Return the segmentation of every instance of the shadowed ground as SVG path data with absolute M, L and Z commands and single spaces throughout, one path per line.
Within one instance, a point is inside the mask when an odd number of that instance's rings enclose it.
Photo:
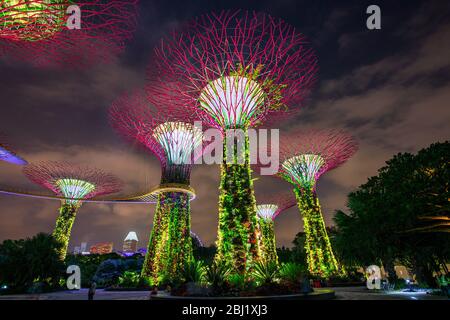
M 397 291 L 392 293 L 384 293 L 370 292 L 364 287 L 339 287 L 335 288 L 328 288 L 335 291 L 337 300 L 449 300 L 445 297 L 427 294 L 423 292 L 406 293 Z M 0 296 L 0 300 L 87 300 L 88 294 L 88 289 L 83 289 L 78 291 L 64 291 L 52 293 L 30 295 L 32 294 L 18 295 L 10 295 Z M 97 290 L 95 296 L 94 300 L 148 300 L 150 295 L 149 291 L 112 292 L 112 291 Z

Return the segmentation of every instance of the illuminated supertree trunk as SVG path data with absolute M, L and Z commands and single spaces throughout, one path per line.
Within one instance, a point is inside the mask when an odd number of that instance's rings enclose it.
M 168 250 L 166 260 L 166 272 L 172 279 L 176 279 L 180 278 L 185 266 L 193 260 L 192 239 L 190 236 L 191 223 L 190 218 L 190 203 L 189 194 L 178 192 L 174 192 L 170 194 L 171 203 L 169 215 L 169 222 L 167 246 Z
M 54 238 L 62 244 L 59 254 L 62 261 L 65 259 L 70 239 L 71 232 L 76 216 L 77 212 L 83 201 L 101 195 L 111 194 L 121 190 L 122 183 L 114 176 L 95 169 L 83 166 L 77 166 L 64 162 L 47 162 L 38 164 L 30 164 L 23 168 L 24 174 L 32 181 L 49 189 L 62 198 L 61 205 L 53 234 Z
M 264 199 L 263 204 L 259 204 L 257 207 L 258 221 L 260 236 L 262 259 L 265 262 L 278 264 L 278 257 L 276 249 L 275 227 L 274 224 L 275 218 L 283 211 L 292 207 L 296 204 L 296 199 L 290 194 L 272 194 L 272 195 L 263 197 Z
M 267 118 L 281 115 L 291 104 L 299 106 L 307 95 L 314 81 L 317 68 L 316 58 L 303 37 L 283 21 L 261 13 L 224 11 L 220 13 L 200 16 L 163 40 L 155 52 L 154 64 L 149 69 L 148 97 L 164 112 L 174 112 L 189 109 L 209 125 L 222 131 L 224 139 L 224 155 L 226 155 L 227 134 L 229 130 L 241 130 L 246 131 L 259 125 Z M 260 251 L 256 231 L 256 209 L 250 165 L 248 158 L 248 137 L 245 137 L 244 162 L 237 164 L 222 162 L 219 201 L 219 220 L 216 261 L 225 263 L 232 267 L 236 273 L 243 274 L 251 268 L 254 261 L 260 260 Z M 238 158 L 238 154 L 232 152 L 232 158 Z
M 298 206 L 303 220 L 304 230 L 306 238 L 305 247 L 307 258 L 308 269 L 310 274 L 327 278 L 331 275 L 345 274 L 345 270 L 341 267 L 339 265 L 334 255 L 323 217 L 321 209 L 317 195 L 315 191 L 310 189 L 303 189 L 295 188 L 294 191 L 298 201 Z
M 76 205 L 66 203 L 62 205 L 59 209 L 59 215 L 56 221 L 56 225 L 54 230 L 52 234 L 57 241 L 62 244 L 61 250 L 59 253 L 61 261 L 66 257 L 67 251 L 69 244 L 71 232 L 76 216 L 78 209 Z
M 219 200 L 219 219 L 216 262 L 227 264 L 240 273 L 246 272 L 247 261 L 251 261 L 259 258 L 260 254 L 257 239 L 257 234 L 256 203 L 254 193 L 253 182 L 251 175 L 248 134 L 245 132 L 245 142 L 243 154 L 240 154 L 236 144 L 233 144 L 232 159 L 227 159 L 227 142 L 224 143 L 224 158 L 221 167 L 220 193 Z M 239 164 L 239 159 L 243 159 L 244 164 Z
M 315 276 L 326 278 L 333 275 L 345 274 L 344 268 L 339 265 L 334 255 L 325 225 L 316 191 L 317 180 L 325 173 L 339 166 L 345 162 L 357 151 L 358 145 L 352 136 L 343 131 L 333 130 L 312 130 L 306 131 L 302 130 L 281 138 L 280 159 L 281 165 L 277 175 L 294 186 L 294 192 L 296 196 L 298 205 L 304 224 L 304 230 L 306 237 L 305 249 L 307 253 L 307 262 L 310 273 Z
M 260 218 L 259 220 L 259 224 L 261 232 L 261 237 L 262 235 L 261 242 L 262 258 L 264 262 L 274 263 L 278 264 L 278 257 L 276 249 L 276 242 L 274 226 L 274 222 L 272 219 L 268 219 Z
M 119 99 L 113 106 L 110 111 L 113 126 L 125 136 L 139 142 L 159 158 L 162 170 L 160 185 L 153 191 L 159 195 L 153 225 L 150 236 L 147 253 L 141 273 L 141 277 L 150 278 L 155 285 L 160 284 L 164 280 L 175 281 L 181 278 L 185 266 L 193 259 L 192 242 L 190 235 L 190 202 L 194 196 L 193 190 L 189 185 L 194 153 L 202 144 L 202 131 L 186 121 L 190 121 L 190 117 L 181 113 L 171 114 L 159 112 L 148 103 L 144 95 L 137 93 L 132 96 Z

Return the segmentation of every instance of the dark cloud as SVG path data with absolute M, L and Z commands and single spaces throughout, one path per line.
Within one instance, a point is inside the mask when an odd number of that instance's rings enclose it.
M 314 1 L 270 1 L 226 2 L 225 1 L 142 1 L 140 23 L 135 39 L 121 58 L 109 65 L 100 64 L 88 70 L 78 71 L 69 68 L 45 70 L 4 62 L 0 66 L 0 129 L 6 133 L 17 150 L 31 162 L 43 160 L 64 160 L 92 165 L 114 173 L 127 184 L 121 195 L 146 191 L 159 182 L 160 170 L 156 158 L 124 142 L 108 124 L 107 111 L 110 103 L 123 92 L 143 87 L 152 48 L 161 36 L 187 19 L 208 11 L 240 7 L 264 11 L 287 20 L 310 39 L 318 55 L 321 68 L 319 82 L 305 109 L 299 115 L 282 126 L 284 131 L 297 127 L 343 127 L 353 132 L 360 144 L 360 151 L 343 166 L 323 176 L 317 186 L 327 224 L 331 224 L 334 209 L 345 209 L 347 194 L 371 176 L 394 154 L 401 152 L 414 152 L 436 141 L 444 141 L 450 137 L 450 111 L 448 104 L 450 97 L 450 10 L 444 1 L 419 1 L 405 2 L 379 1 L 382 11 L 382 30 L 370 31 L 365 28 L 365 8 L 371 3 L 363 1 Z M 118 248 L 129 230 L 137 231 L 141 246 L 146 246 L 154 212 L 154 205 L 119 204 L 113 205 L 83 204 L 74 226 L 71 247 L 85 240 L 89 243 L 113 241 Z M 51 232 L 57 215 L 58 202 L 0 195 L 0 240 L 30 236 L 40 231 Z M 192 172 L 192 186 L 196 189 L 197 199 L 192 202 L 192 227 L 206 244 L 216 240 L 219 166 L 198 166 Z M 292 207 L 277 218 L 276 231 L 279 245 L 289 245 L 302 224 L 298 210 Z M 23 178 L 20 168 L 0 162 L 0 185 L 24 190 L 43 191 Z M 272 177 L 261 177 L 255 183 L 257 197 L 276 191 L 290 192 L 291 188 L 287 183 Z

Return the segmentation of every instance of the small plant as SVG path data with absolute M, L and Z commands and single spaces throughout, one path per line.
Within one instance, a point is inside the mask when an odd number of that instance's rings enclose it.
M 229 267 L 224 264 L 213 263 L 213 264 L 206 268 L 205 273 L 205 280 L 214 288 L 221 287 L 219 286 L 223 285 L 227 278 L 230 274 L 231 270 Z
M 246 289 L 247 285 L 247 283 L 246 276 L 241 274 L 233 274 L 229 275 L 227 280 L 230 285 L 230 286 L 232 289 L 236 289 L 239 291 L 243 291 Z
M 282 265 L 282 266 L 279 273 L 280 274 L 280 278 L 285 281 L 293 284 L 297 284 L 303 281 L 305 274 L 306 274 L 305 269 L 303 266 L 295 263 L 286 263 Z
M 129 271 L 125 271 L 123 275 L 120 277 L 119 278 L 119 285 L 120 287 L 129 288 L 138 287 L 140 282 L 140 277 L 138 273 L 137 272 Z
M 266 285 L 275 283 L 279 274 L 279 272 L 278 265 L 274 262 L 259 262 L 254 265 L 254 268 L 252 274 L 258 285 Z
M 190 282 L 199 283 L 203 281 L 205 273 L 205 269 L 202 261 L 191 261 L 190 263 L 186 264 L 182 275 L 185 281 L 186 282 Z

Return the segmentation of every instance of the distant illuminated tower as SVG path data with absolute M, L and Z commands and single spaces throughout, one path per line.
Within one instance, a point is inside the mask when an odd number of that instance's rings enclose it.
M 276 248 L 276 242 L 274 226 L 274 220 L 281 212 L 294 206 L 296 203 L 295 197 L 289 194 L 278 194 L 264 198 L 257 207 L 258 220 L 260 235 L 260 243 L 263 261 L 268 262 L 273 262 L 278 264 L 278 258 Z
M 202 139 L 203 135 L 202 130 L 193 125 L 194 118 L 182 112 L 163 112 L 158 110 L 148 102 L 144 92 L 138 92 L 130 96 L 125 96 L 117 100 L 110 109 L 111 124 L 124 136 L 139 143 L 158 157 L 161 165 L 161 177 L 160 184 L 154 192 L 159 195 L 147 252 L 142 271 L 142 277 L 152 278 L 154 283 L 158 283 L 161 278 L 166 276 L 173 280 L 180 277 L 187 263 L 193 259 L 192 242 L 190 235 L 191 222 L 190 217 L 190 202 L 195 196 L 194 191 L 190 186 L 190 173 L 196 157 L 201 155 Z
M 301 130 L 290 134 L 286 137 L 281 137 L 280 150 L 280 169 L 277 175 L 293 185 L 299 209 L 303 219 L 306 241 L 305 246 L 309 271 L 313 275 L 327 278 L 334 274 L 341 274 L 345 271 L 340 269 L 332 249 L 325 225 L 316 191 L 316 182 L 323 174 L 339 166 L 349 159 L 357 150 L 357 143 L 351 135 L 343 131 L 333 130 Z
M 124 240 L 123 247 L 123 252 L 128 253 L 133 253 L 137 252 L 138 239 L 137 236 L 136 232 L 132 231 L 128 233 L 128 234 Z
M 45 162 L 38 164 L 30 164 L 24 167 L 23 173 L 32 181 L 49 189 L 62 198 L 62 204 L 59 210 L 59 214 L 53 234 L 56 240 L 62 243 L 62 248 L 60 252 L 61 259 L 65 258 L 70 238 L 71 230 L 78 210 L 81 205 L 83 200 L 120 191 L 122 183 L 114 176 L 92 168 L 81 166 L 77 166 L 64 162 Z
M 17 155 L 13 152 L 11 147 L 6 143 L 6 139 L 1 133 L 0 135 L 0 161 L 4 161 L 10 163 L 18 165 L 26 165 L 27 163 L 26 161 Z
M 242 11 L 224 11 L 200 16 L 192 20 L 170 36 L 165 37 L 156 51 L 154 63 L 149 69 L 148 97 L 165 112 L 173 113 L 179 110 L 190 109 L 206 123 L 222 131 L 224 139 L 219 201 L 219 218 L 216 261 L 229 265 L 236 273 L 245 274 L 260 257 L 255 225 L 257 220 L 253 181 L 251 173 L 248 129 L 256 127 L 266 120 L 283 115 L 290 107 L 300 107 L 313 85 L 317 68 L 317 59 L 304 37 L 284 21 L 262 13 Z M 236 141 L 243 148 L 236 148 Z

